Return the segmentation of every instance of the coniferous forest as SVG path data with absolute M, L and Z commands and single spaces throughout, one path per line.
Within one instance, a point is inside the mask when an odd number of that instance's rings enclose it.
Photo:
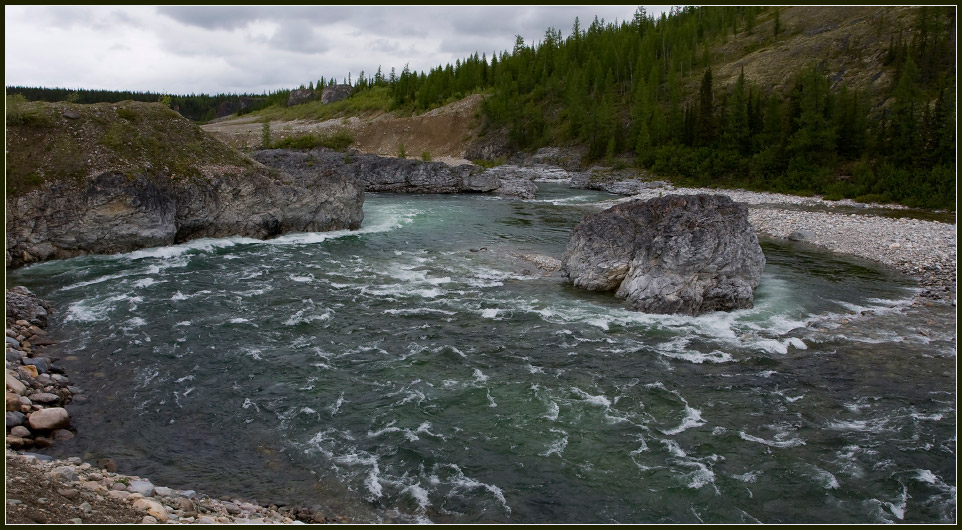
M 877 202 L 896 202 L 915 207 L 954 208 L 956 188 L 954 7 L 918 7 L 911 24 L 892 33 L 882 62 L 892 82 L 870 94 L 839 82 L 819 64 L 788 73 L 781 89 L 756 84 L 743 74 L 724 87 L 712 77 L 712 48 L 730 36 L 764 31 L 758 22 L 764 18 L 768 40 L 776 41 L 783 30 L 777 7 L 679 7 L 655 19 L 639 7 L 633 19 L 614 23 L 594 20 L 586 28 L 576 19 L 568 36 L 550 27 L 539 42 L 527 45 L 519 35 L 512 50 L 491 56 L 477 54 L 425 73 L 404 69 L 353 80 L 354 97 L 381 95 L 392 110 L 425 111 L 475 93 L 487 94 L 481 109 L 482 133 L 504 135 L 511 150 L 529 150 L 545 146 L 584 146 L 589 161 L 618 166 L 633 166 L 686 185 L 735 187 Z M 8 94 L 21 93 L 28 99 L 59 100 L 71 98 L 78 102 L 134 100 L 157 101 L 160 94 L 9 87 Z M 218 106 L 241 97 L 236 95 L 171 96 L 172 106 L 191 119 L 205 121 L 218 114 Z M 288 89 L 251 98 L 241 113 L 287 103 Z M 335 81 L 320 79 L 318 89 Z

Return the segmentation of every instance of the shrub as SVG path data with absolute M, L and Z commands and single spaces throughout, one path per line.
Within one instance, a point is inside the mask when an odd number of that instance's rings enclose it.
M 403 142 L 400 142 L 398 146 L 398 153 L 397 157 L 400 158 L 406 158 L 406 150 Z
M 270 124 L 269 120 L 264 120 L 262 127 L 262 147 L 265 149 L 271 148 L 272 144 L 271 139 L 271 133 Z
M 272 144 L 272 148 L 310 149 L 318 147 L 323 147 L 339 151 L 347 149 L 354 141 L 353 133 L 349 130 L 345 129 L 341 129 L 322 135 L 312 133 L 308 133 L 296 136 L 283 138 Z
M 425 162 L 429 162 L 432 161 L 432 157 L 429 151 L 423 151 L 421 154 L 421 160 Z

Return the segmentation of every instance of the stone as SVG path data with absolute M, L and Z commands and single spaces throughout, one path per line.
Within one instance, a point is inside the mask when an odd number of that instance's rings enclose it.
M 27 418 L 30 428 L 34 430 L 50 430 L 61 429 L 69 427 L 70 423 L 69 415 L 65 408 L 57 407 L 51 407 L 31 413 Z
M 59 396 L 55 394 L 44 392 L 39 393 L 35 393 L 30 395 L 30 400 L 35 403 L 47 404 L 56 402 L 60 400 Z
M 11 370 L 7 369 L 5 376 L 5 385 L 6 389 L 13 392 L 17 394 L 23 394 L 26 389 L 26 385 L 18 379 L 17 374 Z
M 156 518 L 150 515 L 144 516 L 140 523 L 142 524 L 158 524 L 160 521 Z
M 37 297 L 25 287 L 15 286 L 6 290 L 6 314 L 8 319 L 23 320 L 25 326 L 34 325 L 41 327 L 47 327 L 47 316 L 53 312 L 52 307 L 49 303 Z M 9 246 L 10 242 L 12 225 L 7 224 Z M 11 215 L 8 211 L 8 221 Z
M 637 200 L 620 204 L 602 212 L 589 215 L 573 230 L 563 258 L 563 273 L 575 286 L 594 291 L 615 291 L 616 296 L 627 300 L 632 309 L 651 313 L 696 315 L 711 311 L 749 308 L 753 306 L 753 290 L 758 284 L 766 260 L 750 223 L 747 208 L 722 195 L 670 195 L 645 201 Z
M 9 412 L 17 411 L 21 410 L 21 406 L 20 395 L 10 392 L 6 392 L 5 396 L 6 406 L 6 411 Z
M 160 486 L 154 488 L 154 495 L 162 497 L 168 497 L 172 495 L 173 491 L 171 488 Z
M 813 232 L 806 230 L 798 230 L 790 233 L 787 238 L 792 241 L 811 241 L 816 238 Z
M 43 448 L 52 446 L 55 442 L 53 440 L 47 437 L 42 436 L 38 436 L 34 438 L 34 443 L 37 448 Z
M 288 99 L 287 106 L 294 106 L 306 103 L 315 99 L 316 95 L 315 90 L 304 88 L 302 89 L 295 89 L 291 91 Z
M 128 491 L 135 494 L 139 493 L 145 497 L 149 497 L 153 495 L 155 487 L 149 480 L 140 479 L 142 480 L 132 480 L 127 487 Z
M 28 377 L 35 378 L 39 375 L 39 371 L 37 367 L 31 364 L 25 364 L 18 369 L 23 371 Z
M 48 472 L 48 476 L 61 479 L 68 482 L 72 482 L 78 480 L 78 476 L 75 469 L 71 466 L 58 466 Z
M 62 115 L 66 118 L 73 120 L 79 119 L 81 116 L 78 112 L 71 110 L 63 110 Z
M 329 104 L 346 99 L 351 96 L 353 89 L 352 85 L 342 84 L 330 86 L 322 88 L 321 99 L 322 104 Z
M 59 494 L 68 499 L 74 499 L 78 497 L 80 493 L 77 489 L 73 488 L 64 488 L 56 490 Z
M 22 359 L 23 366 L 31 366 L 35 367 L 38 373 L 43 374 L 47 373 L 49 370 L 50 364 L 48 360 L 44 358 L 40 357 L 34 358 L 26 357 Z
M 201 516 L 203 517 L 199 517 L 196 521 L 196 524 L 217 524 L 217 522 L 214 518 L 207 516 Z
M 66 429 L 57 429 L 52 432 L 50 437 L 55 441 L 61 442 L 69 440 L 75 437 L 74 433 Z
M 101 458 L 96 461 L 97 466 L 107 471 L 112 473 L 117 471 L 117 467 L 116 463 L 113 459 L 109 458 Z
M 22 412 L 16 411 L 7 411 L 5 417 L 5 423 L 8 428 L 12 427 L 23 426 L 26 422 L 26 416 Z
M 170 499 L 171 505 L 176 509 L 180 510 L 187 516 L 196 516 L 196 507 L 193 501 L 189 499 L 182 497 L 174 497 Z
M 18 349 L 21 348 L 21 344 L 18 340 L 13 337 L 7 336 L 5 339 L 6 343 L 12 345 L 13 347 Z
M 28 438 L 23 438 L 16 436 L 7 434 L 5 438 L 5 443 L 14 449 L 19 449 L 31 447 L 34 445 L 34 441 Z
M 31 436 L 31 432 L 25 427 L 21 425 L 18 425 L 10 429 L 10 434 L 21 438 L 25 438 Z
M 522 199 L 535 199 L 538 189 L 537 185 L 533 181 L 522 179 L 500 179 L 501 185 L 493 191 L 497 195 L 505 197 L 516 197 Z
M 115 490 L 111 490 L 107 492 L 107 496 L 114 499 L 123 500 L 128 498 L 131 494 L 126 491 Z

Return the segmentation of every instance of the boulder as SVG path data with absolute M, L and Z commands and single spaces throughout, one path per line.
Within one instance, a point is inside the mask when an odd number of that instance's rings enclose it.
M 28 423 L 31 429 L 36 430 L 52 430 L 66 428 L 70 425 L 69 413 L 63 407 L 52 407 L 35 411 L 27 417 Z
M 351 96 L 353 89 L 352 85 L 343 84 L 324 87 L 321 94 L 321 100 L 322 104 L 328 104 L 343 100 Z
M 626 299 L 632 309 L 651 313 L 696 315 L 711 311 L 749 308 L 753 306 L 753 290 L 758 284 L 765 260 L 754 231 L 749 223 L 747 208 L 722 195 L 699 194 L 686 196 L 673 195 L 642 201 L 631 201 L 588 216 L 573 230 L 563 258 L 563 273 L 575 286 L 594 291 L 614 291 L 616 296 Z
M 501 179 L 501 186 L 494 190 L 495 195 L 506 197 L 516 197 L 522 199 L 535 199 L 538 189 L 537 185 L 532 181 L 524 179 Z
M 287 106 L 293 106 L 309 102 L 315 99 L 316 95 L 313 89 L 302 88 L 300 89 L 291 90 L 287 104 Z
M 159 502 L 149 499 L 141 498 L 133 501 L 133 508 L 145 512 L 150 516 L 154 517 L 159 522 L 166 522 L 168 518 L 167 512 L 164 506 Z

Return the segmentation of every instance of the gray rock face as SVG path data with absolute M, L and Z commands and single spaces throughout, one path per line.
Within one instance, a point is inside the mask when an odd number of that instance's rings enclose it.
M 577 189 L 593 189 L 619 195 L 634 195 L 648 189 L 669 188 L 669 184 L 664 181 L 655 181 L 639 178 L 638 173 L 633 170 L 609 171 L 604 171 L 597 168 L 592 168 L 585 172 L 573 172 L 571 176 L 570 187 Z M 648 176 L 642 173 L 642 177 Z
M 450 166 L 441 162 L 425 162 L 417 160 L 394 158 L 354 152 L 344 153 L 327 149 L 314 149 L 307 152 L 281 149 L 256 151 L 251 156 L 257 161 L 290 174 L 299 182 L 312 179 L 319 175 L 339 175 L 363 186 L 364 190 L 376 192 L 429 193 L 492 192 L 502 187 L 502 181 L 496 176 L 471 165 Z
M 347 99 L 353 93 L 353 87 L 350 85 L 343 84 L 325 87 L 323 87 L 321 95 L 321 101 L 323 104 L 327 104 Z
M 315 99 L 316 95 L 314 90 L 303 88 L 305 89 L 295 89 L 291 91 L 287 104 L 287 106 L 293 106 L 309 102 Z
M 595 291 L 615 291 L 616 296 L 626 299 L 633 309 L 651 313 L 696 315 L 711 311 L 749 308 L 753 306 L 753 290 L 757 285 L 766 261 L 748 219 L 747 208 L 725 196 L 701 194 L 688 196 L 672 195 L 644 201 L 632 201 L 589 216 L 573 230 L 563 260 L 565 276 L 576 286 Z
M 21 286 L 10 287 L 6 292 L 6 319 L 12 322 L 19 320 L 25 320 L 34 325 L 45 327 L 47 326 L 47 316 L 53 312 L 52 308 L 48 302 L 39 298 L 26 288 Z M 19 342 L 15 345 L 19 348 Z
M 273 176 L 265 169 L 237 174 L 227 174 L 207 179 L 176 180 L 148 175 L 127 176 L 119 173 L 105 173 L 87 178 L 80 182 L 61 180 L 8 200 L 6 225 L 7 235 L 6 264 L 10 267 L 51 259 L 67 258 L 84 254 L 126 252 L 147 247 L 168 245 L 202 237 L 242 236 L 267 238 L 290 232 L 359 228 L 362 219 L 363 192 L 354 182 L 333 174 L 298 186 L 285 175 Z

